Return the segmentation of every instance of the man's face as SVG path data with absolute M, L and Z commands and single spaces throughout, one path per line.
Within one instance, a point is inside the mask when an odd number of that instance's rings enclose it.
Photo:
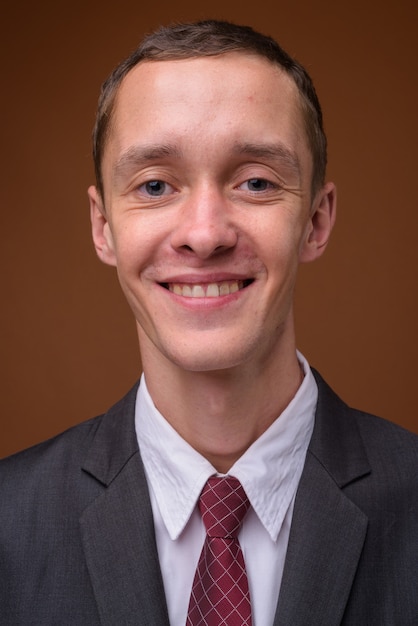
M 318 257 L 332 225 L 332 189 L 328 187 L 311 198 L 312 159 L 307 144 L 296 86 L 279 68 L 260 58 L 233 52 L 216 57 L 141 63 L 128 74 L 120 87 L 103 162 L 105 207 L 94 187 L 89 190 L 96 251 L 104 262 L 117 266 L 120 283 L 137 320 L 141 348 L 146 357 L 164 359 L 183 369 L 197 371 L 225 369 L 252 361 L 260 368 L 293 338 L 292 301 L 298 263 Z

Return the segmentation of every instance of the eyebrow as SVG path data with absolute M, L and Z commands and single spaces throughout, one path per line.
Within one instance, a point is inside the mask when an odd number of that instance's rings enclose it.
M 181 154 L 180 150 L 173 145 L 167 144 L 148 144 L 150 145 L 133 146 L 127 149 L 116 162 L 114 168 L 114 177 L 117 178 L 122 177 L 127 174 L 132 170 L 145 165 L 150 162 L 164 158 L 179 158 Z
M 282 163 L 296 174 L 299 176 L 301 172 L 300 162 L 297 154 L 288 148 L 281 142 L 273 143 L 266 143 L 237 143 L 234 147 L 234 152 L 255 158 L 266 159 L 272 159 Z

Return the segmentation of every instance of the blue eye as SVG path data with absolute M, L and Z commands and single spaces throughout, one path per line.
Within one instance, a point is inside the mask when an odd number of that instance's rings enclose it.
M 160 180 L 153 180 L 145 183 L 139 188 L 142 190 L 148 195 L 156 197 L 162 196 L 167 190 L 167 186 L 165 182 Z
M 253 178 L 246 181 L 246 182 L 250 191 L 264 191 L 270 187 L 272 185 L 267 180 L 260 178 Z

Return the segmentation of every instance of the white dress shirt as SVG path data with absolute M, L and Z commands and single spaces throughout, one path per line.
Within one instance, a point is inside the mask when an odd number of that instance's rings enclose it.
M 253 626 L 272 626 L 277 603 L 287 547 L 295 497 L 313 427 L 318 393 L 316 383 L 306 360 L 299 352 L 298 357 L 305 374 L 303 381 L 295 396 L 280 416 L 250 447 L 238 460 L 228 473 L 240 481 L 251 504 L 239 535 L 249 582 Z M 143 375 L 137 396 L 135 426 L 149 488 L 154 519 L 157 546 L 171 626 L 185 626 L 189 601 L 196 568 L 205 538 L 205 529 L 196 505 L 203 487 L 209 477 L 217 473 L 214 467 L 175 431 L 154 406 Z

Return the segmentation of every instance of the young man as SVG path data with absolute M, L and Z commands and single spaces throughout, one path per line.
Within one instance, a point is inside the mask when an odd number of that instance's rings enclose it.
M 102 89 L 94 138 L 97 183 L 89 189 L 93 238 L 99 259 L 116 267 L 121 285 L 135 316 L 144 372 L 140 384 L 105 415 L 78 426 L 51 441 L 1 462 L 1 614 L 7 624 L 209 625 L 413 625 L 418 620 L 418 438 L 385 421 L 347 408 L 296 350 L 292 305 L 298 263 L 313 261 L 323 253 L 335 220 L 335 186 L 325 182 L 326 146 L 320 107 L 309 75 L 272 40 L 245 27 L 213 21 L 164 28 L 147 37 L 135 53 L 115 70 Z M 239 495 L 244 516 L 224 538 L 206 531 L 206 511 L 198 499 L 208 484 L 214 492 L 223 484 Z M 222 596 L 211 595 L 208 576 Z M 232 560 L 224 565 L 216 546 Z M 232 568 L 213 574 L 212 556 L 218 568 Z

